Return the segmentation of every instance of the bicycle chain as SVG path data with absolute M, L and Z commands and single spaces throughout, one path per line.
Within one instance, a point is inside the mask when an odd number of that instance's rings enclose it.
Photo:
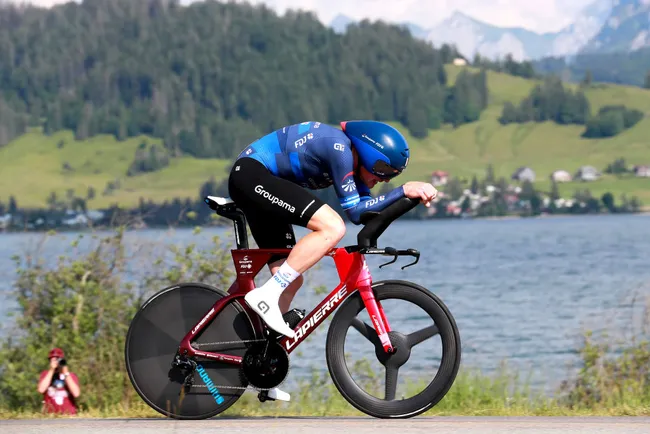
M 190 344 L 192 347 L 197 349 L 202 346 L 219 345 L 233 344 L 242 343 L 249 343 L 266 342 L 268 339 L 254 339 L 252 340 L 230 341 L 219 342 L 201 343 L 192 343 Z M 251 385 L 244 387 L 240 386 L 213 385 L 220 389 L 231 389 L 244 390 L 251 389 L 257 391 L 267 391 L 271 389 L 267 388 L 258 388 Z M 200 385 L 192 384 L 191 388 L 198 387 L 207 388 L 207 385 Z
M 247 343 L 264 342 L 268 340 L 264 339 L 255 339 L 253 340 L 229 341 L 222 342 L 200 343 L 191 343 L 190 345 L 193 347 L 198 349 L 198 348 L 202 346 L 215 345 L 236 344 L 237 343 Z

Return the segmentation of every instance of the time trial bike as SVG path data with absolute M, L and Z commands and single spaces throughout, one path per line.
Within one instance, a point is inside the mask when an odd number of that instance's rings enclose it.
M 230 198 L 208 196 L 203 200 L 219 215 L 233 220 L 236 249 L 230 250 L 237 276 L 227 291 L 200 282 L 176 284 L 157 292 L 143 304 L 132 320 L 126 337 L 125 360 L 129 378 L 135 390 L 148 405 L 163 415 L 177 419 L 204 419 L 218 415 L 233 405 L 247 389 L 255 390 L 261 403 L 269 399 L 269 390 L 283 383 L 289 371 L 290 354 L 334 312 L 326 337 L 325 354 L 329 374 L 338 391 L 356 409 L 376 418 L 407 418 L 421 414 L 436 405 L 447 393 L 456 377 L 461 358 L 461 343 L 457 325 L 448 308 L 436 295 L 420 285 L 404 280 L 373 281 L 364 255 L 393 255 L 392 264 L 400 256 L 412 256 L 415 260 L 401 269 L 419 262 L 420 252 L 414 249 L 399 250 L 391 247 L 377 248 L 377 239 L 392 222 L 418 205 L 419 199 L 402 198 L 379 212 L 366 212 L 362 217 L 363 228 L 357 234 L 357 245 L 333 248 L 327 256 L 333 258 L 340 282 L 309 314 L 287 322 L 296 332 L 294 339 L 280 335 L 267 327 L 263 321 L 243 300 L 244 295 L 255 287 L 254 279 L 273 254 L 288 253 L 291 249 L 249 249 L 245 216 Z M 374 396 L 355 381 L 346 360 L 346 337 L 349 329 L 356 329 L 357 337 L 372 346 L 371 350 L 385 370 L 383 397 Z M 435 336 L 441 338 L 441 357 L 430 356 L 431 350 L 426 346 L 425 364 L 415 370 L 426 376 L 424 388 L 412 397 L 397 399 L 398 374 L 416 346 Z M 400 333 L 389 323 L 383 304 L 392 299 L 409 302 L 408 318 L 425 319 L 433 324 L 410 333 Z M 430 366 L 435 360 L 440 362 L 435 374 Z M 413 307 L 419 308 L 422 313 L 416 314 Z

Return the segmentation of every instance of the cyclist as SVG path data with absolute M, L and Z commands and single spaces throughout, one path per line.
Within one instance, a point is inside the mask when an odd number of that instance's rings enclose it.
M 275 331 L 293 339 L 294 333 L 290 326 L 295 327 L 301 318 L 293 311 L 289 312 L 290 303 L 303 282 L 302 274 L 317 262 L 343 238 L 346 228 L 344 221 L 333 209 L 306 189 L 321 189 L 333 185 L 342 207 L 351 221 L 359 225 L 361 212 L 381 210 L 401 197 L 420 198 L 428 208 L 438 192 L 431 184 L 422 182 L 408 182 L 374 199 L 369 192 L 378 182 L 388 182 L 403 171 L 408 163 L 410 154 L 406 139 L 398 130 L 385 123 L 366 120 L 341 122 L 341 129 L 323 123 L 310 121 L 283 127 L 257 140 L 245 148 L 237 157 L 230 172 L 228 187 L 231 198 L 245 214 L 253 237 L 260 248 L 292 248 L 290 255 L 274 255 L 268 262 L 272 277 L 261 286 L 250 291 L 245 297 L 246 303 Z M 292 224 L 307 228 L 313 231 L 296 243 Z

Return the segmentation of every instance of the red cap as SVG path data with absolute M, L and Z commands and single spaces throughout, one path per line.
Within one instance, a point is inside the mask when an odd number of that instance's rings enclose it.
M 58 348 L 55 348 L 51 350 L 48 355 L 48 359 L 53 357 L 62 358 L 64 357 L 64 353 L 62 349 Z

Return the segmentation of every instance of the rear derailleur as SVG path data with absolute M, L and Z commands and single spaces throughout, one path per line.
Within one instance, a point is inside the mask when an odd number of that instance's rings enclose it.
M 181 383 L 184 385 L 185 393 L 188 394 L 194 383 L 194 372 L 198 364 L 193 360 L 177 353 L 172 364 L 172 369 L 170 370 L 169 377 L 172 381 L 176 381 Z

